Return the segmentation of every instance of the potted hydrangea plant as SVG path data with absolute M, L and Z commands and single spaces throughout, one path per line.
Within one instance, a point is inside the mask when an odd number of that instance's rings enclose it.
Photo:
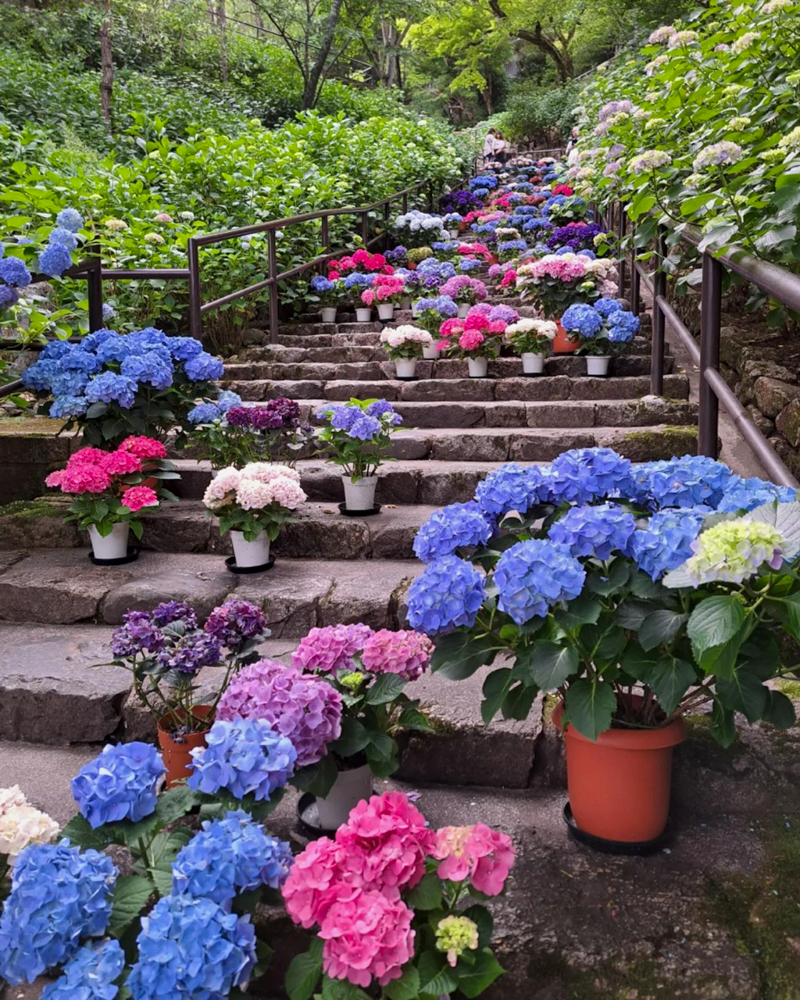
M 522 318 L 505 329 L 505 340 L 522 360 L 523 373 L 527 375 L 539 375 L 543 373 L 545 359 L 552 349 L 552 344 L 557 332 L 557 326 L 553 321 Z
M 735 738 L 735 713 L 784 728 L 794 724 L 794 706 L 769 680 L 797 670 L 784 662 L 776 635 L 783 631 L 800 638 L 796 609 L 800 598 L 797 569 L 800 549 L 800 506 L 793 490 L 734 475 L 725 465 L 700 456 L 634 465 L 607 448 L 565 452 L 549 468 L 508 465 L 490 473 L 477 489 L 474 503 L 443 509 L 421 530 L 416 551 L 429 564 L 408 591 L 409 625 L 437 638 L 432 667 L 452 678 L 465 678 L 506 651 L 514 661 L 490 672 L 484 685 L 483 718 L 526 716 L 540 691 L 558 692 L 557 724 L 565 731 L 571 821 L 577 831 L 608 845 L 652 844 L 663 832 L 668 815 L 672 750 L 683 738 L 685 712 L 710 707 L 711 734 L 724 746 Z
M 395 328 L 385 328 L 380 335 L 380 340 L 386 347 L 389 358 L 394 362 L 397 379 L 412 379 L 416 377 L 416 364 L 418 359 L 422 357 L 425 348 L 433 344 L 433 338 L 429 332 L 413 325 L 402 325 Z
M 586 356 L 587 374 L 591 376 L 607 376 L 611 356 L 621 353 L 634 336 L 640 325 L 639 318 L 632 313 L 623 309 L 617 301 L 609 298 L 603 298 L 591 305 L 579 303 L 570 306 L 561 317 L 561 323 L 566 333 L 578 338 L 580 345 L 578 351 Z
M 501 318 L 503 307 L 490 307 L 484 304 L 472 308 L 464 319 L 455 318 L 442 324 L 441 331 L 442 340 L 437 346 L 439 350 L 451 357 L 467 359 L 469 378 L 486 378 L 488 373 L 488 361 L 498 356 L 509 318 Z M 513 310 L 509 310 L 509 315 L 518 316 Z M 500 310 L 495 319 L 491 316 Z
M 444 225 L 448 227 L 448 233 L 453 240 L 457 239 L 460 233 L 463 223 L 463 216 L 458 212 L 447 212 L 442 218 Z
M 129 550 L 129 532 L 140 540 L 143 532 L 142 520 L 136 516 L 143 509 L 157 507 L 159 500 L 158 492 L 153 486 L 164 480 L 180 478 L 172 465 L 165 461 L 166 449 L 160 441 L 142 437 L 128 437 L 113 453 L 86 446 L 71 455 L 65 468 L 51 473 L 46 479 L 46 485 L 74 497 L 66 516 L 67 521 L 75 522 L 79 528 L 88 531 L 93 553 L 92 560 L 99 565 L 114 565 L 138 558 L 138 550 Z M 172 494 L 162 489 L 162 494 L 169 499 L 176 499 Z
M 345 500 L 339 509 L 346 514 L 361 514 L 378 513 L 379 509 L 374 502 L 378 479 L 377 471 L 391 448 L 391 435 L 402 420 L 388 401 L 376 399 L 361 400 L 352 399 L 344 404 L 328 403 L 319 409 L 317 416 L 326 423 L 318 432 L 318 438 L 332 461 L 342 469 Z
M 226 561 L 229 569 L 235 572 L 256 572 L 270 568 L 274 560 L 270 560 L 270 546 L 292 514 L 307 498 L 300 485 L 300 473 L 288 466 L 254 461 L 240 469 L 229 467 L 221 470 L 211 481 L 204 494 L 204 504 L 211 514 L 219 519 L 220 534 L 230 532 L 234 553 L 233 559 Z
M 393 319 L 395 304 L 399 305 L 405 294 L 405 285 L 403 279 L 395 275 L 379 275 L 372 287 L 365 289 L 361 295 L 361 299 L 365 306 L 377 308 L 379 319 L 389 322 Z
M 342 279 L 331 280 L 321 275 L 316 275 L 311 279 L 309 286 L 312 294 L 309 300 L 319 302 L 321 309 L 321 319 L 323 323 L 336 323 L 336 318 L 338 302 L 341 296 Z
M 355 309 L 357 322 L 370 322 L 372 313 L 371 307 L 361 305 L 361 294 L 372 287 L 378 275 L 371 273 L 367 274 L 356 271 L 343 278 L 343 288 L 347 300 Z
M 466 317 L 471 307 L 476 304 L 485 300 L 488 294 L 485 284 L 480 280 L 471 278 L 467 275 L 461 274 L 450 278 L 441 286 L 440 293 L 453 299 L 458 305 L 458 316 L 462 318 Z
M 440 295 L 434 298 L 423 297 L 413 303 L 413 318 L 419 325 L 430 333 L 432 338 L 432 344 L 423 350 L 423 357 L 427 360 L 436 360 L 440 354 L 436 345 L 442 323 L 446 320 L 458 316 L 458 306 L 454 300 L 448 296 Z

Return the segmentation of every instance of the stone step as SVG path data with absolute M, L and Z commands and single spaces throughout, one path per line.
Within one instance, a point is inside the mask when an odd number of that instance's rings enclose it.
M 234 382 L 265 379 L 303 381 L 360 380 L 373 382 L 395 378 L 394 362 L 387 361 L 313 362 L 282 363 L 278 362 L 250 362 L 226 365 L 225 380 Z M 468 376 L 468 365 L 465 360 L 446 359 L 435 361 L 418 361 L 417 374 L 419 380 L 463 379 Z M 575 378 L 585 377 L 586 365 L 584 358 L 571 356 L 552 356 L 545 361 L 546 376 L 567 375 Z M 612 360 L 609 369 L 611 376 L 644 376 L 650 373 L 650 359 L 644 356 L 620 356 Z M 522 360 L 515 357 L 502 357 L 489 362 L 489 377 L 496 379 L 516 378 L 522 375 Z M 666 358 L 665 373 L 672 373 L 674 358 Z
M 111 737 L 152 740 L 155 735 L 152 720 L 130 695 L 130 674 L 121 668 L 92 666 L 109 660 L 112 628 L 100 625 L 59 627 L 43 625 L 1 625 L 0 630 L 0 741 L 9 741 L 12 753 L 17 740 L 37 744 L 99 744 Z M 409 780 L 448 784 L 527 788 L 533 763 L 535 742 L 541 730 L 541 710 L 534 709 L 525 722 L 499 720 L 487 729 L 480 717 L 481 690 L 487 671 L 481 670 L 468 680 L 455 683 L 439 675 L 428 674 L 406 687 L 409 696 L 420 700 L 432 723 L 433 732 L 405 737 L 401 774 Z M 289 663 L 296 640 L 268 639 L 259 649 L 262 656 Z M 200 693 L 221 679 L 212 669 L 199 674 Z M 17 781 L 5 768 L 12 754 L 4 760 L 4 783 Z M 26 785 L 25 791 L 36 801 L 36 789 Z
M 429 505 L 385 506 L 379 516 L 353 517 L 341 515 L 337 504 L 308 502 L 297 511 L 294 519 L 285 524 L 278 538 L 271 547 L 277 558 L 352 560 L 369 559 L 414 559 L 413 540 L 419 528 L 437 508 Z M 220 536 L 216 521 L 199 500 L 182 500 L 176 503 L 164 502 L 144 519 L 145 529 L 141 545 L 146 550 L 167 553 L 214 553 L 229 556 L 232 552 L 229 536 Z M 0 552 L 27 549 L 76 549 L 88 546 L 87 535 L 63 520 L 67 505 L 60 498 L 38 498 L 30 504 L 20 504 L 16 513 L 0 515 Z
M 127 609 L 147 609 L 164 600 L 186 600 L 204 615 L 231 594 L 259 603 L 264 609 L 275 638 L 304 636 L 312 626 L 363 621 L 375 628 L 398 628 L 403 618 L 402 601 L 409 582 L 423 567 L 416 561 L 388 560 L 333 560 L 327 561 L 278 559 L 271 571 L 253 575 L 236 575 L 227 570 L 221 555 L 143 552 L 137 562 L 115 567 L 91 565 L 85 549 L 38 549 L 0 553 L 0 621 L 64 625 L 88 622 L 118 624 Z
M 239 393 L 245 401 L 255 402 L 284 397 L 302 400 L 346 401 L 351 398 L 380 398 L 413 402 L 425 401 L 438 402 L 596 400 L 636 400 L 651 393 L 649 376 L 599 378 L 595 377 L 572 378 L 566 375 L 528 378 L 423 378 L 411 381 L 384 379 L 373 381 L 342 379 L 261 380 L 229 381 L 226 387 Z M 688 399 L 690 382 L 685 374 L 677 374 L 664 377 L 664 395 L 672 399 Z

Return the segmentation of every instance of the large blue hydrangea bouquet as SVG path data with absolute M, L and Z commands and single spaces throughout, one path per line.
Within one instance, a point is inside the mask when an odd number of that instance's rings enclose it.
M 193 337 L 169 337 L 157 329 L 148 328 L 124 335 L 105 329 L 89 334 L 76 343 L 60 341 L 49 342 L 23 376 L 25 386 L 45 400 L 42 410 L 50 416 L 68 420 L 67 428 L 81 427 L 85 445 L 114 447 L 130 434 L 163 439 L 169 431 L 184 424 L 198 397 L 215 397 L 218 393 L 212 382 L 222 376 L 224 369 L 222 361 L 204 351 L 200 342 Z
M 415 537 L 415 553 L 427 566 L 408 591 L 409 625 L 436 638 L 433 668 L 454 679 L 466 678 L 504 654 L 504 664 L 488 674 L 484 685 L 483 717 L 525 718 L 540 691 L 559 691 L 569 723 L 592 740 L 612 726 L 660 727 L 690 709 L 711 705 L 711 732 L 723 746 L 734 740 L 734 713 L 788 728 L 796 717 L 790 699 L 766 683 L 783 674 L 797 675 L 797 669 L 783 666 L 778 639 L 781 630 L 800 641 L 800 506 L 793 491 L 758 479 L 742 479 L 721 463 L 699 456 L 635 465 L 609 448 L 568 451 L 547 467 L 506 465 L 488 474 L 469 503 L 454 504 L 436 512 Z
M 353 481 L 372 476 L 386 459 L 391 445 L 391 434 L 403 420 L 388 401 L 380 399 L 359 400 L 354 398 L 343 404 L 328 403 L 319 409 L 317 417 L 325 423 L 318 433 L 318 439 L 324 446 L 323 451 L 336 465 L 340 466 L 344 475 L 351 477 Z
M 621 354 L 633 339 L 640 326 L 640 318 L 622 307 L 618 300 L 604 297 L 591 304 L 577 303 L 569 306 L 561 317 L 561 324 L 567 333 L 576 336 L 581 343 L 577 353 L 601 357 Z

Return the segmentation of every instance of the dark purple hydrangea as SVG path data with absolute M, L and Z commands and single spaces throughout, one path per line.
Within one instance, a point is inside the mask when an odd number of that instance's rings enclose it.
M 187 630 L 197 626 L 197 618 L 196 614 L 189 604 L 183 601 L 168 601 L 158 605 L 152 613 L 152 620 L 154 624 L 160 627 L 179 621 L 183 622 Z
M 115 630 L 112 636 L 111 644 L 112 652 L 115 657 L 132 657 L 140 654 L 156 652 L 161 649 L 164 643 L 164 639 L 160 631 L 154 624 L 150 613 L 138 611 L 129 611 L 123 617 L 124 624 Z
M 261 609 L 251 602 L 234 599 L 215 609 L 205 622 L 204 631 L 218 642 L 223 647 L 230 650 L 237 649 L 242 642 L 264 634 L 266 627 L 266 618 Z
M 594 245 L 594 238 L 604 231 L 603 227 L 596 223 L 580 223 L 573 225 L 568 225 L 556 228 L 546 242 L 549 249 L 568 248 L 574 252 L 584 249 L 591 249 Z
M 157 654 L 157 661 L 164 670 L 173 670 L 185 674 L 196 674 L 202 667 L 218 664 L 221 658 L 221 650 L 219 642 L 212 636 L 202 632 L 192 632 L 164 646 Z
M 259 432 L 270 430 L 287 429 L 295 429 L 298 425 L 300 417 L 300 406 L 295 400 L 284 398 L 279 398 L 257 406 L 249 406 L 233 407 L 227 411 L 226 420 L 229 425 Z

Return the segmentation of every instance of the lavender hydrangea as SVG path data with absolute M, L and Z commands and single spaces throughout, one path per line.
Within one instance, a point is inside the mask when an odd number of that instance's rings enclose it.
M 417 533 L 413 546 L 416 557 L 425 562 L 430 562 L 441 557 L 453 554 L 460 548 L 472 548 L 478 546 L 485 546 L 492 534 L 493 526 L 483 513 L 479 504 L 473 501 L 468 503 L 454 503 L 436 511 Z
M 81 813 L 93 829 L 109 823 L 125 820 L 136 822 L 151 814 L 156 809 L 158 785 L 166 772 L 161 756 L 151 744 L 134 741 L 129 743 L 108 746 L 93 760 L 82 767 L 72 781 L 72 793 Z
M 285 785 L 294 772 L 297 753 L 290 740 L 280 734 L 264 719 L 237 719 L 224 721 L 218 717 L 207 734 L 205 747 L 192 749 L 192 772 L 187 783 L 193 790 L 212 795 L 224 791 L 238 799 L 251 794 L 256 801 L 268 801 L 274 792 Z
M 207 898 L 219 903 L 228 903 L 239 893 L 254 890 L 266 885 L 276 890 L 284 884 L 292 864 L 292 852 L 289 844 L 267 835 L 262 826 L 243 810 L 228 811 L 223 818 L 203 822 L 202 828 L 178 854 L 172 866 L 173 894 L 184 894 L 196 898 Z
M 165 897 L 158 901 L 148 916 L 142 918 L 142 928 L 137 938 L 138 957 L 126 982 L 133 1000 L 226 1000 L 233 987 L 244 986 L 249 980 L 256 963 L 255 932 L 249 917 L 228 912 L 219 904 L 207 899 L 197 899 L 184 895 Z
M 327 745 L 341 734 L 342 701 L 339 693 L 324 680 L 272 660 L 264 659 L 245 667 L 237 674 L 220 700 L 217 711 L 217 720 L 257 719 L 267 721 L 277 733 L 291 741 L 298 768 L 317 763 L 327 752 Z
M 547 540 L 532 539 L 520 543 L 505 551 L 499 559 L 494 572 L 494 582 L 498 589 L 498 608 L 508 614 L 519 626 L 536 617 L 544 617 L 557 602 L 575 599 L 582 591 L 586 575 L 585 570 L 566 547 Z
M 449 555 L 428 563 L 423 573 L 414 580 L 408 592 L 408 608 L 407 615 L 410 626 L 415 630 L 431 635 L 461 627 L 472 627 L 485 597 L 485 579 L 474 567 L 453 555 Z
M 113 938 L 99 943 L 90 943 L 79 949 L 75 955 L 64 967 L 61 975 L 56 981 L 45 986 L 41 994 L 40 1000 L 115 1000 L 119 991 L 118 983 L 125 964 L 125 955 L 118 941 Z
M 685 509 L 668 509 L 654 514 L 645 528 L 636 531 L 631 540 L 631 555 L 641 570 L 649 575 L 654 581 L 659 579 L 667 572 L 683 564 L 692 555 L 692 544 L 700 532 L 705 517 L 700 513 Z
M 118 872 L 111 859 L 95 850 L 82 851 L 64 839 L 60 844 L 30 845 L 18 855 L 13 871 L 11 890 L 0 916 L 0 975 L 14 986 L 24 982 L 33 983 L 38 976 L 75 956 L 84 937 L 95 937 L 104 934 L 110 918 L 112 905 L 111 896 Z
M 564 516 L 553 524 L 547 535 L 554 542 L 564 546 L 576 557 L 592 557 L 607 561 L 614 552 L 629 554 L 631 540 L 636 528 L 636 523 L 632 514 L 612 505 L 570 507 Z

